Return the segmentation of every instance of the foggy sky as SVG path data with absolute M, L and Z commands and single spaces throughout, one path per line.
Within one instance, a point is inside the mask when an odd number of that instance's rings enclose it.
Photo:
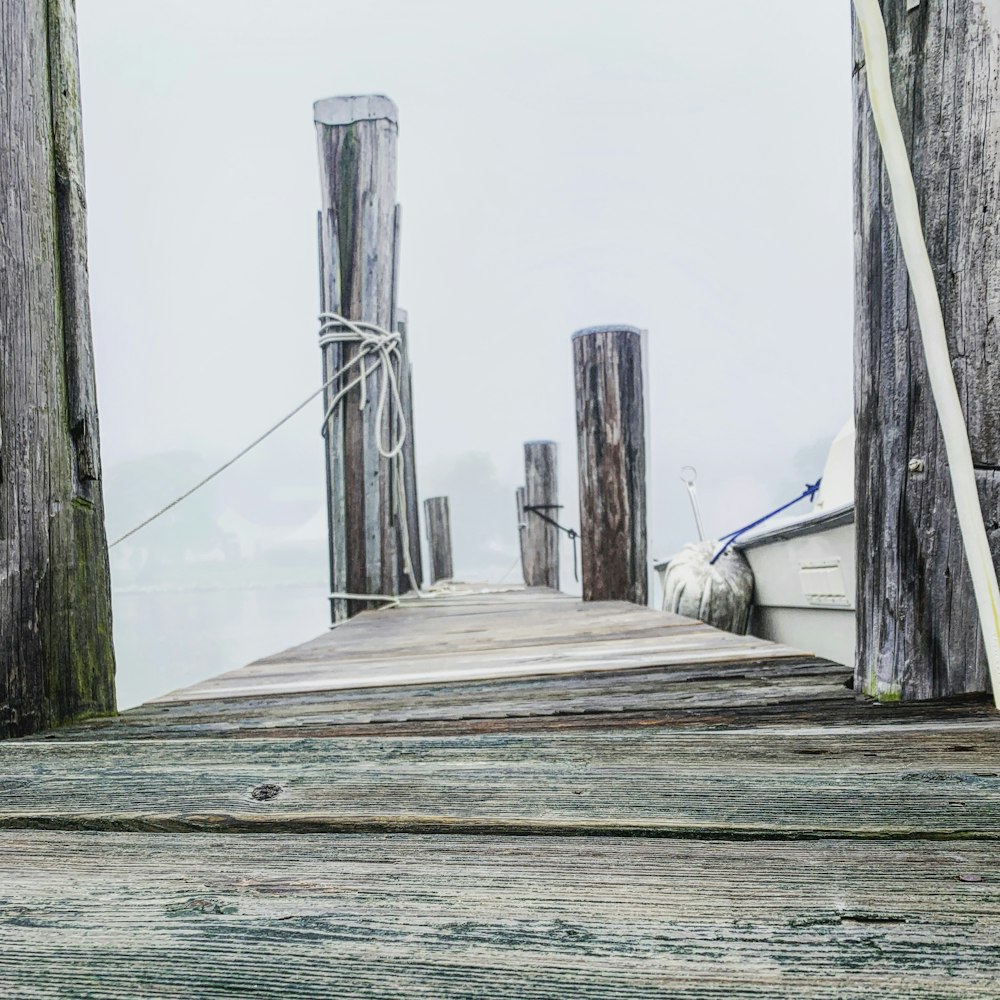
M 189 453 L 209 464 L 232 454 L 319 384 L 315 215 L 320 200 L 311 103 L 334 94 L 385 92 L 400 108 L 399 197 L 404 209 L 400 304 L 411 317 L 420 493 L 451 492 L 458 570 L 489 575 L 516 551 L 513 489 L 523 478 L 522 442 L 547 437 L 560 443 L 562 499 L 576 524 L 576 450 L 569 336 L 580 327 L 619 321 L 650 330 L 650 555 L 666 555 L 695 534 L 678 467 L 696 465 L 707 527 L 715 535 L 752 519 L 820 473 L 826 444 L 850 414 L 852 311 L 850 13 L 848 2 L 510 0 L 502 4 L 408 0 L 285 0 L 97 0 L 79 5 L 93 313 L 104 464 L 109 473 L 158 455 Z M 290 497 L 322 511 L 323 475 L 319 403 L 254 456 L 252 500 L 262 512 Z M 132 481 L 127 506 L 109 474 L 108 505 L 120 528 L 143 505 Z M 162 475 L 149 479 L 149 510 L 173 493 Z

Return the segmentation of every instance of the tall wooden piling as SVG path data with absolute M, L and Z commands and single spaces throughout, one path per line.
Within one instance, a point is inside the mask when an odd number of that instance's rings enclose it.
M 643 333 L 629 325 L 586 328 L 573 335 L 573 348 L 577 420 L 582 588 L 584 601 L 621 600 L 643 605 L 648 603 L 645 424 L 643 392 Z
M 433 497 L 425 500 L 425 520 L 430 556 L 432 584 L 444 580 L 451 580 L 454 575 L 450 521 L 449 501 L 447 497 Z
M 987 690 L 988 675 L 971 580 L 962 545 L 941 434 L 930 390 L 917 320 L 870 105 L 861 39 L 856 26 L 854 89 L 855 169 L 855 328 L 856 516 L 858 560 L 856 689 L 881 699 L 919 699 Z M 927 245 L 941 299 L 954 373 L 967 421 L 982 506 L 996 561 L 1000 554 L 1000 381 L 997 374 L 1000 349 L 1000 224 L 996 206 L 1000 185 L 1000 128 L 994 110 L 1000 101 L 1000 17 L 996 5 L 969 0 L 947 3 L 882 3 L 889 44 L 893 89 L 913 171 Z
M 523 532 L 522 560 L 524 580 L 527 586 L 559 587 L 559 529 L 550 521 L 558 521 L 560 514 L 558 498 L 558 456 L 556 443 L 551 441 L 532 441 L 524 444 L 525 474 L 525 528 Z
M 0 737 L 22 735 L 84 715 L 107 714 L 115 709 L 109 570 L 105 531 L 88 288 L 85 193 L 75 10 L 74 0 L 0 0 L 0 208 Z
M 393 325 L 397 111 L 392 101 L 381 95 L 328 98 L 315 103 L 314 114 L 318 139 L 322 197 L 321 226 L 322 309 L 358 321 L 374 323 L 387 330 Z M 361 408 L 361 387 L 354 388 L 336 408 L 326 428 L 326 448 L 331 581 L 333 593 L 394 595 L 399 590 L 391 464 L 378 453 L 377 440 L 386 437 L 392 414 L 387 406 L 380 426 L 377 418 L 378 376 L 375 372 L 366 379 L 366 404 Z M 327 380 L 358 352 L 355 344 L 325 346 L 322 369 Z M 332 620 L 339 621 L 372 605 L 361 600 L 331 599 Z M 327 390 L 328 404 L 341 385 L 338 381 Z

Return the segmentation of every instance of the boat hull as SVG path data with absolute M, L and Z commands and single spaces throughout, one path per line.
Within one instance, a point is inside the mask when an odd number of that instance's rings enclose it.
M 855 619 L 856 571 L 854 507 L 850 504 L 770 528 L 742 541 L 739 546 L 754 572 L 754 593 L 749 630 L 753 635 L 792 646 L 853 667 L 855 654 Z

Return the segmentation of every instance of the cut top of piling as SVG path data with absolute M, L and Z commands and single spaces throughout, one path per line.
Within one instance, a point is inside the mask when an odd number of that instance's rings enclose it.
M 588 327 L 577 331 L 572 335 L 572 339 L 590 335 L 594 335 L 606 333 L 626 333 L 630 334 L 641 335 L 643 331 L 636 327 L 625 324 L 608 324 Z
M 341 126 L 363 121 L 387 120 L 398 126 L 398 108 L 391 99 L 383 95 L 350 95 L 337 96 L 319 100 L 314 103 L 314 122 L 329 126 Z

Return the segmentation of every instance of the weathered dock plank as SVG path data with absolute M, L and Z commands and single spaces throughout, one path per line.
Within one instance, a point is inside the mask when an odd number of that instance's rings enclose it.
M 858 701 L 844 685 L 850 678 L 849 668 L 808 657 L 551 675 L 436 684 L 349 689 L 249 698 L 157 702 L 131 710 L 118 719 L 87 724 L 46 734 L 53 739 L 195 736 L 200 735 L 345 735 L 345 729 L 375 733 L 400 732 L 427 733 L 430 726 L 451 724 L 455 732 L 474 732 L 479 723 L 510 730 L 523 720 L 550 728 L 682 724 L 709 727 L 724 725 L 758 726 L 783 721 L 860 721 L 874 718 L 927 718 L 926 707 L 871 706 Z M 965 719 L 993 711 L 990 703 L 983 699 L 951 707 Z
M 281 693 L 398 686 L 664 666 L 800 657 L 801 652 L 749 636 L 734 636 L 682 617 L 620 603 L 607 603 L 590 612 L 587 604 L 551 592 L 533 591 L 502 595 L 495 606 L 491 595 L 454 595 L 435 603 L 411 600 L 406 607 L 367 614 L 308 643 L 155 700 L 164 703 L 199 699 L 241 698 Z
M 13 741 L 0 746 L 3 776 L 0 827 L 50 827 L 62 829 L 479 832 L 522 834 L 541 832 L 564 835 L 633 833 L 672 837 L 894 837 L 927 836 L 1000 839 L 1000 730 L 991 722 L 956 724 L 845 726 L 831 734 L 824 726 L 713 731 L 656 729 L 441 737 L 100 741 Z
M 1000 724 L 984 698 L 941 704 L 877 705 L 854 698 L 847 668 L 802 653 L 717 632 L 700 623 L 623 604 L 584 604 L 551 591 L 448 590 L 388 611 L 367 613 L 310 643 L 107 721 L 0 746 L 0 994 L 20 997 L 233 996 L 471 997 L 743 998 L 994 997 L 1000 970 Z
M 473 837 L 69 834 L 0 832 L 0 994 L 27 1000 L 65 995 L 77 998 L 270 996 L 439 997 L 724 998 L 962 998 L 994 996 L 1000 960 L 1000 876 L 994 844 L 830 841 L 815 843 Z

